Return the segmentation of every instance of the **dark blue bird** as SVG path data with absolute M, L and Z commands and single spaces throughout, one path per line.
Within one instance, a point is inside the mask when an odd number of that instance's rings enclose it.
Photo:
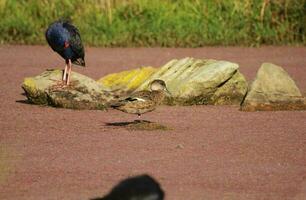
M 82 43 L 80 34 L 77 28 L 73 25 L 67 21 L 61 20 L 51 23 L 45 33 L 46 40 L 52 49 L 59 54 L 65 59 L 66 64 L 63 76 L 63 81 L 65 81 L 68 86 L 70 81 L 71 69 L 72 63 L 81 66 L 85 67 L 84 55 L 84 48 Z
M 109 194 L 101 198 L 96 198 L 90 200 L 163 200 L 165 195 L 164 191 L 161 188 L 158 182 L 151 177 L 151 176 L 144 174 L 145 175 L 141 175 L 129 178 L 122 181 L 117 185 L 113 188 Z

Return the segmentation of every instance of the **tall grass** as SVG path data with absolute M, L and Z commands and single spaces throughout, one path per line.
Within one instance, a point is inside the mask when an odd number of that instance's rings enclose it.
M 49 23 L 60 18 L 69 18 L 80 30 L 84 43 L 88 45 L 109 47 L 118 46 L 151 46 L 174 47 L 198 47 L 208 45 L 245 45 L 249 46 L 260 45 L 306 44 L 306 0 L 73 0 L 0 0 L 0 43 L 39 44 L 45 44 L 44 32 Z

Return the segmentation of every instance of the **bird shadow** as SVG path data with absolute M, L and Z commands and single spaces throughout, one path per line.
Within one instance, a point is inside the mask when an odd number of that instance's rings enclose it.
M 24 104 L 33 105 L 33 103 L 28 100 L 17 100 L 14 102 Z
M 138 131 L 144 130 L 148 131 L 161 130 L 171 130 L 170 128 L 164 125 L 158 123 L 145 120 L 136 120 L 132 121 L 122 122 L 117 122 L 105 123 L 106 128 L 107 127 L 120 128 L 125 128 L 129 130 L 135 131 L 140 130 Z
M 144 123 L 153 123 L 153 122 L 145 120 L 133 120 L 135 121 L 125 122 L 117 122 L 105 123 L 106 126 L 111 126 L 118 127 L 132 125 Z

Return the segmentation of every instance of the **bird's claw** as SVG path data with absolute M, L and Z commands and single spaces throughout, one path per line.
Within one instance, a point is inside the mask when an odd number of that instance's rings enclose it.
M 53 91 L 56 90 L 68 88 L 66 87 L 70 86 L 66 84 L 66 81 L 60 80 L 61 81 L 58 80 L 54 82 L 57 82 L 49 88 Z

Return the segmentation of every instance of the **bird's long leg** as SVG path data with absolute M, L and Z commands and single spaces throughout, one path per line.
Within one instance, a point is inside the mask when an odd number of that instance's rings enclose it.
M 68 66 L 67 65 L 67 61 L 66 63 L 63 76 L 62 80 L 65 81 L 66 81 L 67 71 Z
M 72 65 L 70 58 L 68 61 L 68 74 L 67 81 L 67 85 L 69 85 L 71 73 Z

